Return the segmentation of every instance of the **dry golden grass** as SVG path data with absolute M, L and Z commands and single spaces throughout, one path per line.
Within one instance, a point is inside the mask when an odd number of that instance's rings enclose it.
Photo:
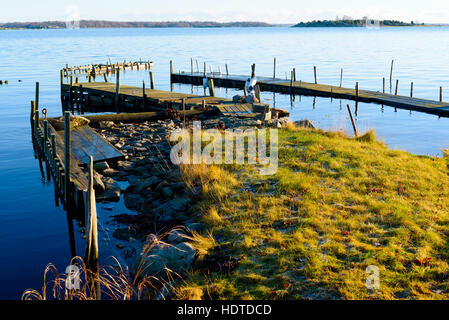
M 279 131 L 279 170 L 275 176 L 260 176 L 253 166 L 201 166 L 194 168 L 186 165 L 183 170 L 187 180 L 200 189 L 206 190 L 203 200 L 198 206 L 218 245 L 240 259 L 239 267 L 230 274 L 193 272 L 180 288 L 196 288 L 203 291 L 203 298 L 230 299 L 449 299 L 448 283 L 449 277 L 448 250 L 449 220 L 449 186 L 448 171 L 449 157 L 439 158 L 412 155 L 406 152 L 391 150 L 376 139 L 372 130 L 357 138 L 350 138 L 341 132 L 327 132 L 290 127 Z M 380 268 L 380 291 L 370 291 L 364 286 L 368 275 L 365 271 L 370 264 Z

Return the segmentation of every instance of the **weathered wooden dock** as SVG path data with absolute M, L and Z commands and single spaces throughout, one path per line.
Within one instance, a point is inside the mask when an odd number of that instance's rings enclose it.
M 116 63 L 108 62 L 105 64 L 100 64 L 77 66 L 67 66 L 61 70 L 61 74 L 66 78 L 74 77 L 74 78 L 82 76 L 91 76 L 95 77 L 110 73 L 114 74 L 119 70 L 151 70 L 154 64 L 150 61 L 144 61 L 140 60 L 140 61 Z
M 338 98 L 370 103 L 375 103 L 403 109 L 418 111 L 443 116 L 449 116 L 449 103 L 404 96 L 399 96 L 395 94 L 359 89 L 357 84 L 354 89 L 322 84 L 296 81 L 296 77 L 292 72 L 292 78 L 288 80 L 271 77 L 257 77 L 257 84 L 261 91 L 277 92 L 287 94 Z M 221 87 L 243 89 L 246 81 L 249 77 L 244 75 L 232 75 L 224 73 L 217 73 L 195 72 L 189 72 L 171 73 L 171 82 L 178 83 L 191 84 L 201 86 L 205 77 L 212 79 L 215 85 Z
M 61 84 L 61 95 L 64 105 L 68 108 L 78 105 L 81 110 L 86 110 L 98 112 L 128 112 L 133 113 L 137 112 L 166 111 L 171 109 L 179 111 L 190 111 L 189 115 L 194 111 L 216 110 L 228 116 L 253 117 L 263 113 L 265 111 L 269 111 L 269 105 L 258 103 L 254 104 L 248 103 L 236 103 L 231 100 L 212 96 L 201 96 L 190 94 L 179 93 L 145 88 L 145 86 L 139 87 L 115 84 L 107 82 L 92 82 L 88 83 Z

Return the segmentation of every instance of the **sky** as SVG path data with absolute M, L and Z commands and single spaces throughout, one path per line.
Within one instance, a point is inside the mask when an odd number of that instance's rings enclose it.
M 82 19 L 126 21 L 217 21 L 221 22 L 238 21 L 259 21 L 278 24 L 290 24 L 302 21 L 332 19 L 346 15 L 354 18 L 369 17 L 373 19 L 390 19 L 431 23 L 449 23 L 449 0 L 353 0 L 246 0 L 146 0 L 71 0 L 67 1 L 55 0 L 18 0 L 8 1 L 4 0 L 1 5 L 0 16 L 0 22 L 66 20 L 70 17 L 77 16 Z

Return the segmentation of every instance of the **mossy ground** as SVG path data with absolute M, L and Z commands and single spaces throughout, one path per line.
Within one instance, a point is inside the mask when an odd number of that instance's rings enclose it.
M 221 299 L 449 299 L 448 283 L 449 275 L 449 200 L 448 157 L 436 158 L 412 155 L 406 152 L 391 150 L 376 139 L 372 132 L 358 139 L 350 138 L 341 133 L 291 128 L 279 131 L 279 170 L 274 176 L 259 176 L 257 168 L 250 166 L 215 166 L 195 165 L 183 167 L 185 181 L 192 186 L 201 186 L 203 197 L 198 209 L 201 214 L 200 220 L 208 225 L 210 234 L 214 239 L 214 245 L 225 249 L 240 260 L 237 268 L 230 272 L 214 272 L 196 271 L 187 276 L 179 289 L 182 298 L 186 298 L 191 290 L 195 297 Z M 372 264 L 380 269 L 380 290 L 371 291 L 366 288 L 365 281 L 369 275 L 365 271 Z M 210 251 L 210 240 L 206 249 Z

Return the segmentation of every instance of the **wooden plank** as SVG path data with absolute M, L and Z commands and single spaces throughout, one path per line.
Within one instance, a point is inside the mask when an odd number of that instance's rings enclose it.
M 89 156 L 93 157 L 94 162 L 98 162 L 110 160 L 115 160 L 124 158 L 124 155 L 92 129 L 88 126 L 82 126 L 71 131 L 71 136 L 72 152 L 80 164 L 87 165 L 89 162 Z

